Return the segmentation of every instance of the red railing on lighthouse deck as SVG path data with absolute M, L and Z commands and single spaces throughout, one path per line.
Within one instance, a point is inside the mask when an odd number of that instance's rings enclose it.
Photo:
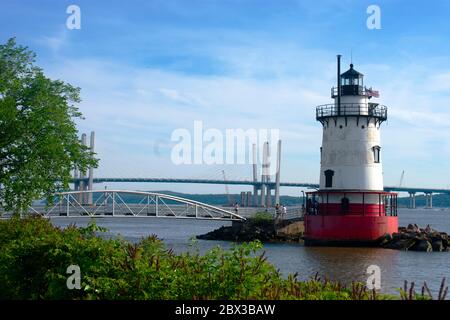
M 337 191 L 325 191 L 306 192 L 306 215 L 349 215 L 372 216 L 397 216 L 397 194 L 395 193 L 380 191 L 345 191 L 341 190 Z

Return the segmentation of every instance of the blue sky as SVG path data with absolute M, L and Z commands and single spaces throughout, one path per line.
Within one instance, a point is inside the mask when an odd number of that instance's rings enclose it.
M 221 170 L 225 170 L 229 179 L 250 178 L 251 172 L 249 165 L 172 165 L 170 157 L 172 131 L 178 128 L 192 129 L 194 120 L 201 120 L 207 128 L 280 129 L 283 142 L 282 180 L 291 181 L 317 182 L 319 173 L 319 149 L 321 142 L 321 125 L 314 120 L 314 106 L 331 102 L 329 92 L 335 81 L 335 56 L 339 53 L 343 55 L 344 70 L 350 61 L 351 51 L 356 69 L 365 74 L 365 83 L 381 92 L 379 102 L 389 107 L 389 121 L 383 125 L 382 138 L 384 177 L 386 185 L 398 185 L 402 169 L 405 173 L 404 184 L 411 186 L 448 187 L 450 183 L 450 27 L 450 2 L 446 1 L 302 1 L 168 1 L 108 1 L 0 0 L 0 42 L 12 37 L 38 54 L 37 62 L 50 77 L 62 79 L 81 88 L 83 102 L 79 106 L 86 119 L 78 123 L 80 131 L 87 132 L 95 128 L 97 136 L 96 148 L 102 162 L 96 176 L 137 177 L 172 177 L 221 178 Z M 192 192 L 224 192 L 224 186 L 150 185 L 129 185 L 127 187 L 145 189 L 170 189 Z M 81 30 L 67 30 L 66 25 L 66 8 L 73 3 L 81 8 Z M 381 30 L 369 30 L 366 26 L 367 6 L 377 4 L 381 10 Z M 298 194 L 298 190 L 286 189 L 283 193 Z M 240 191 L 241 187 L 232 187 L 231 191 Z

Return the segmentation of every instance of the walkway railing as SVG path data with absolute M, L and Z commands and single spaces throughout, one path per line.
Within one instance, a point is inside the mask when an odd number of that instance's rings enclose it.
M 245 218 L 234 212 L 200 202 L 170 195 L 148 192 L 121 190 L 94 190 L 90 191 L 78 191 L 64 192 L 56 194 L 53 206 L 41 205 L 35 205 L 29 208 L 29 213 L 48 217 L 53 216 L 69 216 L 73 217 L 80 216 L 105 216 L 122 217 L 126 216 L 143 217 L 174 218 L 208 219 L 213 220 L 245 220 Z M 88 203 L 90 193 L 94 194 L 92 203 Z

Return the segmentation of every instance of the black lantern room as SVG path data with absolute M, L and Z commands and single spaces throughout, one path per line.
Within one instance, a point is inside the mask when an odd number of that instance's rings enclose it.
M 341 74 L 341 96 L 346 95 L 362 95 L 363 91 L 363 79 L 364 75 L 360 73 L 353 68 L 353 64 L 350 64 L 350 69 L 347 71 Z

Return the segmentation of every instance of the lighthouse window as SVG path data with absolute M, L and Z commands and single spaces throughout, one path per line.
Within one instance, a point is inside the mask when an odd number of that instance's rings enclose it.
M 327 170 L 324 172 L 325 176 L 325 187 L 327 188 L 331 188 L 332 186 L 332 181 L 334 173 L 334 171 L 332 170 Z
M 380 146 L 375 146 L 371 149 L 373 150 L 374 158 L 374 162 L 376 163 L 380 163 L 380 148 L 381 150 Z

